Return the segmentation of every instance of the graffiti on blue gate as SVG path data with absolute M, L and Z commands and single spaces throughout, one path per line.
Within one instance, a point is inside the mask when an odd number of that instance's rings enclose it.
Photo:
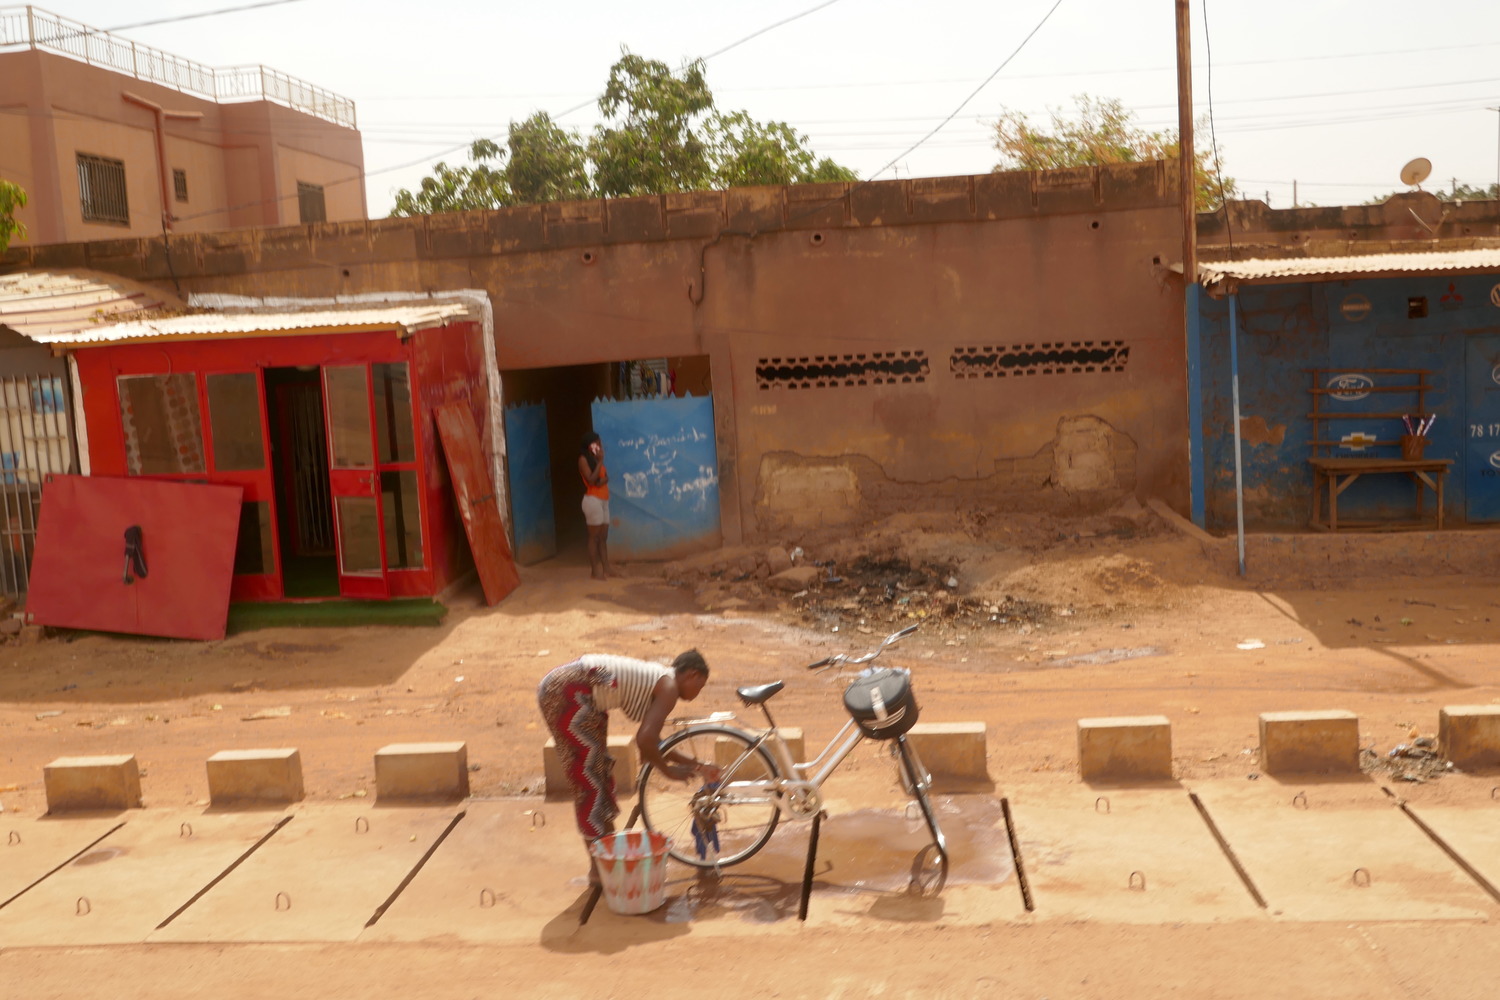
M 609 546 L 612 554 L 622 558 L 667 558 L 720 543 L 719 490 L 711 397 L 686 396 L 620 401 L 598 400 L 592 404 L 592 424 L 604 443 L 611 481 Z

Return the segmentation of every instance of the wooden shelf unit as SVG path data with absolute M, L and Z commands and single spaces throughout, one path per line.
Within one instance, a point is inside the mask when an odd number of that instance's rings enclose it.
M 1386 420 L 1398 422 L 1405 416 L 1421 419 L 1431 415 L 1427 405 L 1427 394 L 1435 389 L 1428 379 L 1433 371 L 1426 369 L 1361 369 L 1356 372 L 1349 368 L 1307 368 L 1313 382 L 1309 390 L 1312 400 L 1311 412 L 1306 415 L 1312 422 L 1311 458 L 1339 457 L 1343 448 L 1342 458 L 1369 453 L 1365 451 L 1350 452 L 1341 440 L 1329 438 L 1328 434 L 1335 432 L 1336 424 L 1324 428 L 1328 422 L 1356 419 L 1367 421 Z M 1338 412 L 1325 409 L 1323 404 L 1329 397 L 1344 394 L 1350 390 L 1328 389 L 1324 384 L 1330 375 L 1355 374 L 1405 376 L 1412 380 L 1402 384 L 1370 386 L 1358 391 L 1372 393 L 1404 394 L 1415 399 L 1415 408 L 1391 412 Z M 1396 434 L 1389 439 L 1382 438 L 1366 443 L 1365 449 L 1376 447 L 1399 447 L 1405 426 L 1397 423 Z

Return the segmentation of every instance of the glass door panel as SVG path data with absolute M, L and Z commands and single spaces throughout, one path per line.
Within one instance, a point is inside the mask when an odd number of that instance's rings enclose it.
M 380 480 L 375 461 L 376 443 L 370 369 L 368 365 L 326 366 L 322 368 L 329 452 L 329 482 L 334 505 L 340 593 L 349 597 L 382 598 L 390 595 L 387 580 Z
M 263 380 L 259 371 L 205 373 L 202 380 L 203 408 L 207 416 L 209 476 L 211 482 L 241 485 L 244 489 L 235 560 L 232 596 L 237 599 L 273 599 L 284 596 L 275 526 L 273 474 L 266 442 L 269 438 Z

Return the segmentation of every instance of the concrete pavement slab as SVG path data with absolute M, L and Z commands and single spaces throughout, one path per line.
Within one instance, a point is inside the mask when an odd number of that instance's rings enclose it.
M 204 814 L 201 809 L 185 810 L 156 810 L 134 813 L 129 823 L 0 911 L 0 946 L 113 944 L 143 942 L 155 927 L 227 868 L 275 825 L 279 813 Z
M 1500 913 L 1493 901 L 1368 779 L 1279 781 L 1265 777 L 1258 781 L 1194 783 L 1193 788 L 1265 898 L 1272 916 L 1292 920 L 1339 920 L 1358 921 L 1494 919 Z
M 1010 795 L 1012 815 L 1038 919 L 1097 920 L 1128 923 L 1205 922 L 1264 919 L 1264 915 L 1220 850 L 1184 787 L 1170 786 L 1099 789 L 1081 786 L 1023 788 Z
M 359 935 L 362 941 L 418 941 L 438 936 L 471 943 L 536 941 L 547 922 L 572 907 L 571 926 L 577 927 L 577 905 L 586 888 L 587 858 L 573 818 L 572 803 L 545 803 L 535 798 L 468 801 L 465 817 L 381 918 Z M 595 913 L 606 910 L 602 900 Z
M 0 818 L 0 905 L 4 903 L 111 831 L 127 822 L 122 814 L 111 811 L 106 815 L 71 814 L 64 816 L 23 818 L 18 815 L 7 814 Z
M 151 934 L 148 941 L 245 942 L 294 941 L 348 941 L 356 938 L 376 909 L 385 902 L 447 828 L 460 808 L 375 807 L 305 802 L 287 811 L 293 818 L 245 862 L 166 927 Z

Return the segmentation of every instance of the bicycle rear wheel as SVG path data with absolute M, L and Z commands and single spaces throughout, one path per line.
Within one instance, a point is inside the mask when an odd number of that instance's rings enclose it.
M 763 747 L 754 746 L 754 736 L 726 726 L 694 726 L 668 738 L 661 745 L 663 754 L 679 753 L 698 761 L 716 764 L 724 769 L 715 788 L 694 779 L 687 782 L 669 780 L 650 762 L 642 768 L 639 785 L 642 816 L 647 828 L 672 838 L 671 856 L 685 864 L 705 868 L 733 865 L 748 859 L 762 848 L 773 833 L 780 817 L 771 785 L 778 777 L 775 763 Z

